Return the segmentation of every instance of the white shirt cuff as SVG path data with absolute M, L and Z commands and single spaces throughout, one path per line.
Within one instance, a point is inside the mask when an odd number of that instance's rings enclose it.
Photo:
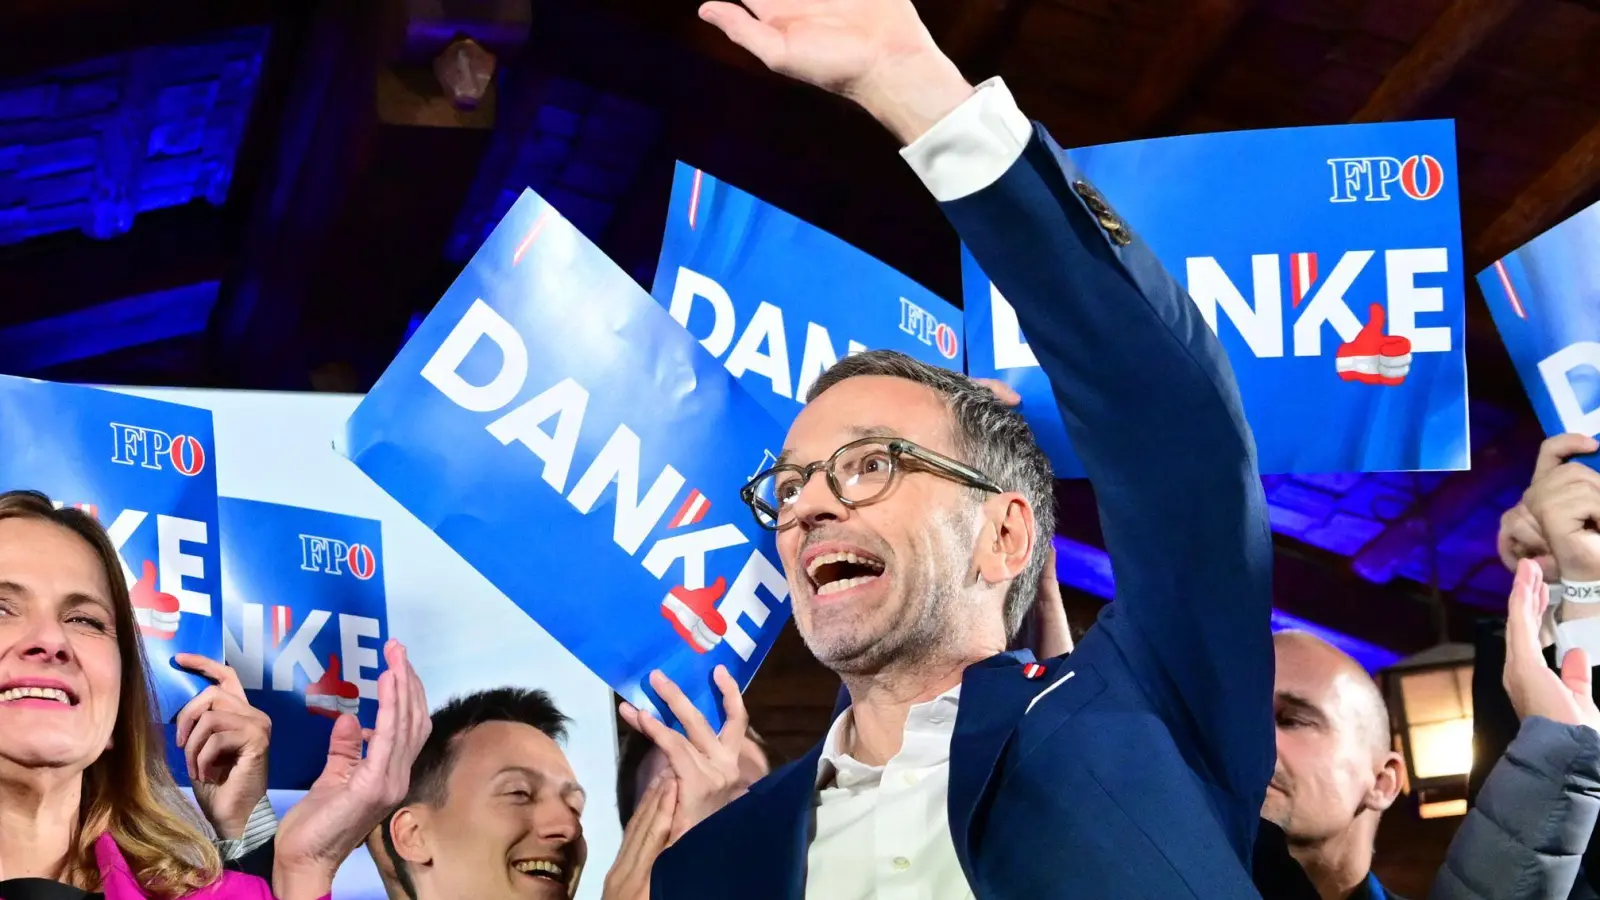
M 1600 617 L 1592 617 L 1558 623 L 1556 627 L 1556 662 L 1558 667 L 1569 650 L 1579 648 L 1586 650 L 1591 666 L 1600 665 Z
M 264 794 L 249 817 L 243 836 L 238 839 L 223 839 L 216 842 L 217 849 L 224 860 L 233 861 L 241 858 L 264 844 L 275 835 L 278 828 L 278 821 L 269 800 Z
M 900 152 L 903 158 L 939 202 L 949 202 L 977 192 L 994 183 L 1019 159 L 1034 130 L 1001 78 L 995 76 L 978 85 L 975 93 Z

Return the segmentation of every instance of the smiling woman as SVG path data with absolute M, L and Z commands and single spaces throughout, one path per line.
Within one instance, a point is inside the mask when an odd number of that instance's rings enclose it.
M 267 897 L 266 883 L 221 871 L 219 856 L 191 816 L 164 763 L 145 663 L 126 583 L 114 548 L 96 520 L 74 509 L 56 509 L 47 497 L 31 491 L 0 492 L 0 895 L 9 900 L 32 898 L 175 898 L 202 892 L 207 897 Z

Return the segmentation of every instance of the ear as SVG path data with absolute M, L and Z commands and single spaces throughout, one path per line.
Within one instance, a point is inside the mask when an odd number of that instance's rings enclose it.
M 975 555 L 977 573 L 984 582 L 991 585 L 1007 583 L 1025 570 L 1031 558 L 1034 547 L 1034 514 L 1028 502 L 1020 493 L 1008 492 L 991 497 L 985 503 L 983 509 L 983 526 L 979 532 Z
M 416 866 L 430 865 L 434 856 L 428 836 L 427 810 L 418 805 L 402 806 L 390 819 L 391 834 L 397 855 L 406 863 Z
M 1389 809 L 1398 797 L 1406 782 L 1406 771 L 1403 757 L 1398 753 L 1390 751 L 1381 757 L 1376 779 L 1364 802 L 1365 806 L 1380 813 Z

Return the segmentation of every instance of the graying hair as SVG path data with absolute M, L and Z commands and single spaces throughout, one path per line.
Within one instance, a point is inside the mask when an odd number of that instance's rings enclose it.
M 1029 502 L 1034 514 L 1034 545 L 1030 562 L 1013 581 L 1006 594 L 1003 612 L 1008 639 L 1015 635 L 1035 598 L 1055 524 L 1052 466 L 1019 412 L 999 401 L 991 391 L 962 374 L 929 365 L 896 351 L 872 350 L 846 357 L 825 371 L 809 389 L 806 399 L 808 403 L 830 388 L 847 379 L 860 376 L 885 376 L 905 379 L 930 388 L 943 396 L 951 413 L 956 457 L 988 476 L 1004 490 L 1018 492 Z M 974 489 L 982 497 L 988 494 Z

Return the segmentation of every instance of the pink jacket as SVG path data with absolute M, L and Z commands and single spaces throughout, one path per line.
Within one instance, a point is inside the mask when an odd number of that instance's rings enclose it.
M 103 834 L 96 840 L 95 849 L 106 900 L 148 900 L 148 895 L 140 888 L 118 846 L 109 834 Z M 185 900 L 274 900 L 269 884 L 258 877 L 225 870 L 218 881 L 207 887 L 183 896 Z

